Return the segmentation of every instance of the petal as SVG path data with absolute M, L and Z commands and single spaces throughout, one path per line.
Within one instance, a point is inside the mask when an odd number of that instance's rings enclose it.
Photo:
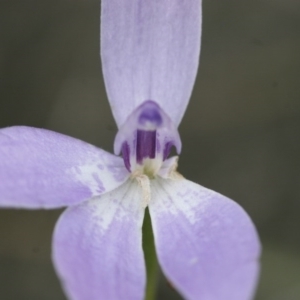
M 79 140 L 47 130 L 27 127 L 17 126 L 0 130 L 0 206 L 26 208 L 54 208 L 74 204 L 111 190 L 122 184 L 128 178 L 128 173 L 121 158 L 116 157 L 100 149 Z
M 100 197 L 67 209 L 60 218 L 55 228 L 53 244 L 53 258 L 56 269 L 60 277 L 69 300 L 96 300 L 103 299 L 116 300 L 121 299 L 142 300 L 145 287 L 145 267 L 142 246 L 142 237 L 141 233 L 144 211 L 141 201 L 142 197 L 140 188 L 137 183 L 130 180 L 117 189 Z
M 254 226 L 249 217 L 240 206 L 231 200 L 213 191 L 181 178 L 174 180 L 161 179 L 153 183 L 153 198 L 149 205 L 152 222 L 158 258 L 163 271 L 172 284 L 186 299 L 209 300 L 251 300 L 257 283 L 259 269 L 258 260 L 260 253 L 260 243 Z
M 197 72 L 200 48 L 201 22 L 201 0 L 158 0 L 146 1 L 132 0 L 128 1 L 120 0 L 102 0 L 101 33 L 101 55 L 105 82 L 108 96 L 115 119 L 119 127 L 123 124 L 132 111 L 145 100 L 152 100 L 158 103 L 171 118 L 175 126 L 179 124 L 188 103 Z

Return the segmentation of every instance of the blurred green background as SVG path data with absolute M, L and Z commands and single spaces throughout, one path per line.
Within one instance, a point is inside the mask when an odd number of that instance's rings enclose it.
M 179 171 L 192 180 L 227 195 L 242 205 L 251 216 L 257 226 L 264 247 L 261 278 L 256 300 L 300 300 L 300 64 L 300 0 L 233 0 L 223 1 L 203 0 L 203 32 L 200 68 L 191 101 L 180 128 L 183 145 L 183 150 L 179 163 Z M 47 128 L 76 137 L 111 151 L 116 130 L 106 97 L 100 66 L 99 51 L 99 18 L 100 4 L 98 0 L 1 0 L 0 5 L 0 126 L 23 125 Z M 65 300 L 50 260 L 52 230 L 60 211 L 34 211 L 0 210 L 0 300 Z M 180 299 L 162 279 L 158 299 Z

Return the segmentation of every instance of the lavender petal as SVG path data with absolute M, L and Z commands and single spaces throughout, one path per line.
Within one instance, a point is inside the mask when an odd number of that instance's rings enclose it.
M 121 185 L 127 179 L 129 172 L 125 169 L 123 160 L 100 149 L 79 140 L 61 134 L 46 130 L 20 126 L 0 129 L 0 206 L 5 207 L 28 208 L 54 208 L 72 205 L 109 191 Z
M 169 180 L 161 179 L 153 183 L 153 198 L 149 205 L 158 257 L 162 270 L 172 285 L 182 294 L 185 299 L 192 300 L 196 299 L 207 300 L 249 300 L 253 297 L 258 277 L 259 269 L 260 242 L 253 224 L 249 217 L 239 205 L 231 200 L 215 192 L 184 179 Z
M 128 299 L 135 300 L 143 299 L 145 284 L 145 268 L 143 255 L 141 231 L 144 213 L 144 209 L 141 203 L 141 191 L 137 183 L 130 180 L 117 189 L 104 195 L 68 209 L 61 216 L 56 226 L 53 241 L 53 259 L 55 267 L 63 285 L 66 294 L 70 300 L 97 300 L 101 299 L 118 300 Z
M 189 100 L 197 72 L 200 48 L 201 24 L 202 19 L 201 10 L 201 0 L 158 0 L 146 1 L 132 0 L 128 1 L 120 0 L 102 0 L 101 33 L 101 55 L 105 82 L 108 96 L 115 119 L 119 127 L 122 125 L 135 108 L 143 102 L 150 99 L 158 103 L 171 118 L 175 126 L 179 125 Z

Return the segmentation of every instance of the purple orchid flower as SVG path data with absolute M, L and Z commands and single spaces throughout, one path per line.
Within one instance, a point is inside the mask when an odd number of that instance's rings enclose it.
M 119 129 L 115 140 L 114 151 L 117 156 L 122 152 L 123 159 L 79 140 L 46 130 L 19 126 L 2 129 L 0 135 L 0 206 L 7 207 L 38 209 L 50 209 L 68 206 L 61 216 L 56 226 L 53 239 L 53 261 L 67 296 L 73 300 L 96 300 L 143 299 L 146 279 L 145 265 L 142 247 L 142 226 L 145 209 L 148 205 L 151 217 L 158 260 L 166 277 L 185 299 L 208 300 L 252 300 L 259 272 L 260 243 L 253 223 L 241 207 L 231 200 L 215 192 L 187 180 L 176 172 L 177 157 L 167 158 L 173 145 L 180 154 L 181 142 L 177 129 L 188 103 L 197 71 L 200 47 L 201 23 L 201 0 L 154 0 L 150 1 L 132 0 L 102 0 L 101 54 L 106 87 L 113 114 Z

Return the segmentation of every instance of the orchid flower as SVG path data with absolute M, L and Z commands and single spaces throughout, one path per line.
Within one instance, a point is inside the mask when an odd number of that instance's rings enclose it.
M 260 244 L 254 225 L 249 217 L 239 205 L 226 197 L 186 179 L 176 171 L 178 157 L 169 157 L 170 149 L 174 146 L 179 154 L 181 150 L 181 141 L 177 129 L 188 103 L 196 76 L 199 58 L 202 14 L 200 0 L 102 0 L 101 33 L 101 55 L 105 82 L 109 100 L 118 129 L 114 144 L 114 155 L 79 140 L 47 130 L 20 126 L 5 128 L 0 131 L 0 206 L 9 208 L 48 209 L 68 207 L 61 215 L 56 225 L 53 240 L 53 262 L 67 297 L 72 300 L 140 300 L 144 297 L 146 282 L 146 271 L 142 243 L 142 226 L 146 206 L 150 213 L 157 256 L 162 270 L 169 282 L 185 299 L 216 300 L 248 300 L 253 298 L 259 271 Z

